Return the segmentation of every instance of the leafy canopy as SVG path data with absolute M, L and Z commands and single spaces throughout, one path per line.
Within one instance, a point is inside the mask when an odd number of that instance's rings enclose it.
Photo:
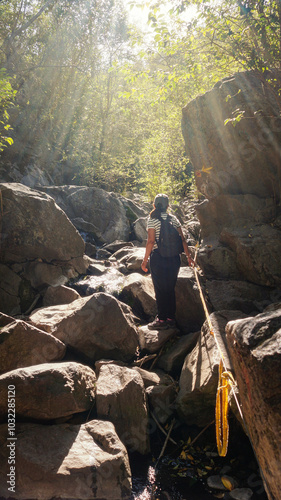
M 272 76 L 271 69 L 280 67 L 280 35 L 281 15 L 280 2 L 271 0 L 177 0 L 170 3 L 151 2 L 148 17 L 149 30 L 143 30 L 129 25 L 126 12 L 120 0 L 3 0 L 0 4 L 0 62 L 3 69 L 0 75 L 0 147 L 3 161 L 17 162 L 22 168 L 27 164 L 35 163 L 51 175 L 56 183 L 73 183 L 93 185 L 124 193 L 131 190 L 143 193 L 151 199 L 159 191 L 165 191 L 174 198 L 186 195 L 192 188 L 192 168 L 186 155 L 181 130 L 181 108 L 190 100 L 210 89 L 217 81 L 238 71 L 253 70 L 274 93 L 280 108 L 280 82 Z

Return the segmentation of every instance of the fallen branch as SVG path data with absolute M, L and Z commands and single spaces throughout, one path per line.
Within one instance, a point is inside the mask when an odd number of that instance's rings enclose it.
M 28 309 L 24 312 L 24 316 L 28 315 L 33 309 L 38 301 L 40 297 L 40 294 L 36 295 L 36 296 L 34 300 Z
M 189 442 L 189 446 L 192 446 L 197 440 L 209 427 L 215 423 L 214 419 L 213 421 L 206 425 L 202 431 L 200 431 L 200 432 L 191 442 L 190 444 Z
M 135 366 L 139 366 L 140 367 L 145 363 L 150 360 L 155 358 L 156 356 L 156 354 L 150 354 L 152 355 L 147 355 L 142 358 L 138 360 L 134 361 L 133 365 Z
M 157 361 L 162 353 L 163 349 L 165 344 L 164 344 L 157 355 L 156 356 L 154 360 L 149 369 L 149 371 L 151 371 Z
M 151 415 L 156 424 L 166 437 L 168 434 L 158 421 L 155 416 L 153 412 L 151 412 Z M 175 445 L 177 445 L 176 441 L 174 441 L 174 439 L 170 437 L 169 436 L 169 440 Z
M 169 438 L 170 440 L 170 435 L 176 420 L 174 418 L 171 424 L 167 435 L 163 446 L 159 456 L 156 462 L 155 468 L 156 470 L 159 461 L 163 455 L 167 445 Z

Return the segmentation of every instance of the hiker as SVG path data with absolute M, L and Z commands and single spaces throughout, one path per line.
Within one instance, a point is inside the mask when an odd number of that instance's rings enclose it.
M 158 314 L 153 322 L 147 326 L 151 329 L 166 329 L 176 326 L 175 314 L 176 310 L 175 287 L 180 266 L 180 254 L 183 250 L 187 257 L 189 266 L 194 265 L 188 246 L 183 234 L 180 222 L 175 216 L 167 213 L 169 202 L 168 196 L 164 194 L 159 194 L 155 197 L 154 204 L 154 209 L 150 214 L 147 225 L 148 235 L 144 258 L 141 267 L 144 272 L 148 272 L 147 264 L 150 256 L 150 270 L 155 292 Z M 163 246 L 168 245 L 168 251 L 162 250 Z M 173 250 L 170 249 L 173 245 Z

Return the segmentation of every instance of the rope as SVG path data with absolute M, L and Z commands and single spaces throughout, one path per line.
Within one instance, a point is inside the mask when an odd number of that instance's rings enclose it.
M 214 338 L 220 356 L 219 377 L 216 401 L 216 432 L 218 452 L 220 456 L 226 456 L 227 450 L 229 433 L 228 426 L 228 418 L 227 418 L 229 402 L 230 397 L 233 395 L 242 421 L 246 428 L 245 421 L 242 412 L 235 390 L 237 390 L 237 384 L 233 376 L 226 366 L 225 357 L 223 353 L 211 321 L 210 316 L 199 280 L 197 268 L 194 265 L 194 272 L 201 300 L 210 331 L 210 333 Z M 196 252 L 195 261 L 196 261 L 197 254 Z
M 210 331 L 213 336 L 220 355 L 219 376 L 218 386 L 216 400 L 216 434 L 218 454 L 221 456 L 226 456 L 228 443 L 229 431 L 228 420 L 227 416 L 228 412 L 229 401 L 232 395 L 234 396 L 235 402 L 245 429 L 247 435 L 251 444 L 254 455 L 259 466 L 261 476 L 267 491 L 270 491 L 262 469 L 259 462 L 255 449 L 252 442 L 251 437 L 240 406 L 235 390 L 238 390 L 238 385 L 230 371 L 226 369 L 225 358 L 220 346 L 212 325 L 209 312 L 206 303 L 199 280 L 196 266 L 200 269 L 196 261 L 199 246 L 198 242 L 194 261 L 196 265 L 193 267 L 202 303 Z M 231 390 L 229 394 L 229 389 Z

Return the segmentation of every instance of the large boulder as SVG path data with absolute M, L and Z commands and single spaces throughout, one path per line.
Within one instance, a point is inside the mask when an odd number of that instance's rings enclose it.
M 102 189 L 94 187 L 78 186 L 56 186 L 54 187 L 47 187 L 43 190 L 54 198 L 56 202 L 65 212 L 79 230 L 93 236 L 94 241 L 98 243 L 109 243 L 118 240 L 128 241 L 130 228 L 126 213 L 126 209 L 117 195 L 107 192 Z
M 178 277 L 175 289 L 176 297 L 176 318 L 178 326 L 183 333 L 191 333 L 199 330 L 204 322 L 205 318 L 205 314 L 203 308 L 197 283 L 195 277 L 193 269 L 186 267 L 181 267 Z M 204 289 L 203 284 L 202 287 Z
M 281 121 L 276 101 L 268 79 L 252 71 L 243 73 L 238 73 L 217 83 L 212 90 L 188 103 L 183 110 L 183 131 L 187 152 L 195 171 L 196 184 L 199 190 L 207 199 L 197 206 L 197 213 L 201 226 L 202 245 L 198 253 L 198 261 L 206 276 L 212 279 L 243 280 L 266 287 L 280 288 L 281 279 L 279 259 L 281 249 L 280 224 L 280 189 L 278 188 L 280 180 L 280 155 Z M 237 110 L 242 111 L 239 120 L 235 121 Z M 280 71 L 271 78 L 280 78 Z M 247 291 L 241 298 L 247 300 Z
M 212 90 L 196 98 L 185 106 L 182 119 L 183 133 L 189 157 L 195 170 L 199 190 L 204 193 L 207 198 L 213 198 L 222 193 L 239 194 L 250 194 L 263 198 L 272 198 L 280 195 L 275 188 L 273 179 L 278 177 L 278 160 L 280 152 L 281 130 L 281 120 L 274 93 L 270 91 L 269 84 L 253 71 L 238 73 L 217 83 Z M 233 128 L 231 120 L 226 125 L 225 120 L 234 119 L 238 108 L 242 111 L 242 117 Z
M 96 379 L 95 372 L 87 366 L 74 362 L 62 362 L 60 363 L 47 363 L 14 370 L 6 373 L 0 376 L 0 419 L 3 421 L 7 416 L 7 387 L 14 388 L 16 401 L 16 414 L 18 418 L 26 418 L 46 421 L 65 417 L 91 409 L 95 398 L 95 387 Z
M 97 417 L 112 421 L 121 440 L 130 451 L 146 454 L 150 451 L 150 445 L 148 431 L 148 414 L 144 384 L 141 375 L 135 370 L 113 364 L 105 364 L 101 366 L 97 383 L 96 398 Z
M 66 347 L 64 343 L 44 331 L 40 330 L 29 324 L 21 320 L 17 320 L 0 329 L 0 373 L 6 372 L 20 368 L 45 363 L 57 361 L 63 359 L 66 351 Z
M 85 245 L 80 235 L 64 213 L 55 203 L 51 197 L 38 191 L 29 188 L 20 184 L 5 183 L 0 185 L 3 207 L 3 217 L 1 217 L 1 261 L 9 263 L 29 261 L 39 259 L 49 262 L 57 260 L 65 262 L 77 257 L 82 257 L 84 252 Z
M 208 200 L 205 200 L 196 206 L 197 213 L 199 217 L 203 222 L 202 226 L 201 235 L 204 239 L 212 238 L 215 236 L 219 236 L 224 227 L 232 227 L 233 229 L 247 225 L 250 219 L 255 224 L 270 223 L 276 214 L 276 209 L 274 199 L 270 198 L 261 198 L 256 195 L 250 194 L 230 194 L 226 192 Z
M 205 322 L 201 330 L 201 334 L 195 347 L 186 357 L 183 366 L 179 383 L 180 388 L 176 402 L 177 411 L 181 419 L 190 425 L 196 425 L 203 427 L 210 423 L 214 418 L 215 404 L 218 379 L 218 371 L 221 355 L 223 356 L 225 365 L 228 370 L 232 369 L 227 349 L 225 335 L 225 327 L 228 321 L 246 316 L 239 311 L 219 311 L 211 314 L 210 318 L 215 336 L 211 334 L 208 321 Z
M 240 310 L 246 314 L 251 315 L 258 312 L 262 312 L 265 307 L 273 301 L 275 294 L 271 289 L 267 289 L 259 285 L 254 284 L 247 281 L 233 280 L 207 280 L 206 285 L 209 300 L 214 310 L 218 311 L 223 310 Z
M 235 373 L 245 425 L 264 477 L 267 494 L 270 500 L 280 499 L 281 481 L 280 471 L 281 451 L 280 433 L 281 425 L 281 386 L 280 382 L 281 360 L 281 308 L 279 303 L 277 309 L 270 310 L 256 316 L 229 322 L 226 327 L 227 334 L 226 339 Z
M 50 500 L 54 498 L 80 500 L 94 500 L 98 499 L 115 500 L 125 500 L 131 498 L 131 473 L 126 449 L 118 437 L 112 423 L 98 420 L 94 420 L 80 426 L 67 424 L 57 425 L 43 425 L 31 423 L 16 423 L 17 440 L 7 442 L 7 425 L 3 424 L 0 428 L 0 493 L 1 499 L 10 498 L 20 500 Z
M 79 299 L 69 304 L 55 306 L 39 309 L 30 315 L 30 320 L 35 326 L 48 332 L 92 361 L 104 358 L 130 361 L 134 357 L 138 344 L 138 339 L 135 325 L 130 307 L 108 294 L 102 293 L 97 293 L 91 296 Z
M 254 226 L 248 223 L 247 227 L 236 229 L 223 229 L 220 236 L 220 240 L 222 244 L 226 245 L 235 253 L 237 266 L 245 279 L 251 282 L 269 287 L 278 286 L 280 289 L 281 281 L 281 270 L 280 266 L 281 244 L 281 230 L 269 225 L 262 224 Z

